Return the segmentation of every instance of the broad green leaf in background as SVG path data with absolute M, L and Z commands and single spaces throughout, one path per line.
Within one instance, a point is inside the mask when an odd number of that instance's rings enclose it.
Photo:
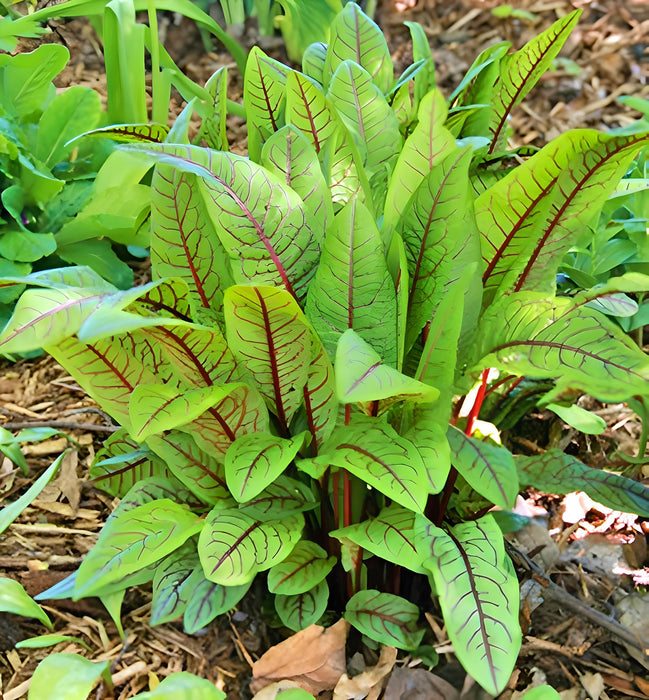
M 386 645 L 408 650 L 418 648 L 425 631 L 416 629 L 420 612 L 418 606 L 398 596 L 370 589 L 357 592 L 348 602 L 343 617 L 357 629 L 371 639 Z
M 300 538 L 304 520 L 301 515 L 294 515 L 278 520 L 263 522 L 254 520 L 247 515 L 234 509 L 223 509 L 218 506 L 208 514 L 200 536 L 198 549 L 204 573 L 210 581 L 227 586 L 239 586 L 249 583 L 258 571 L 267 569 L 283 560 L 290 552 Z
M 439 391 L 435 388 L 418 381 L 383 363 L 379 354 L 352 329 L 348 329 L 340 336 L 336 352 L 335 371 L 338 400 L 345 403 L 387 400 L 383 405 L 386 407 L 395 401 L 404 400 L 416 402 L 433 402 L 439 395 Z
M 204 628 L 218 616 L 233 609 L 246 593 L 250 587 L 250 583 L 237 586 L 223 586 L 206 579 L 200 566 L 192 575 L 189 583 L 193 592 L 184 613 L 183 620 L 184 631 L 188 634 L 194 634 Z
M 323 446 L 322 454 L 326 456 L 331 464 L 347 470 L 394 501 L 411 510 L 422 512 L 427 499 L 428 479 L 422 463 L 421 457 L 414 444 L 402 437 L 390 426 L 381 420 L 358 416 L 347 426 L 339 426 L 334 432 L 330 441 Z
M 87 596 L 110 585 L 124 575 L 137 571 L 161 559 L 183 544 L 188 538 L 200 531 L 204 523 L 186 508 L 164 497 L 136 507 L 124 513 L 122 517 L 113 519 L 103 527 L 99 540 L 82 563 L 78 571 L 75 586 L 75 597 Z
M 560 700 L 560 696 L 558 692 L 550 686 L 544 685 L 542 686 L 538 686 L 527 691 L 523 697 L 526 700 Z
M 246 502 L 255 497 L 280 476 L 293 460 L 303 445 L 308 433 L 302 433 L 289 439 L 285 439 L 262 433 L 249 433 L 236 439 L 225 454 L 225 476 L 230 493 L 240 502 Z
M 421 565 L 421 557 L 416 550 L 414 542 L 414 521 L 415 515 L 412 511 L 397 505 L 392 505 L 385 508 L 375 517 L 331 532 L 330 536 L 340 538 L 344 537 L 358 545 L 368 552 L 396 565 L 404 567 L 416 573 L 426 573 L 426 569 Z
M 0 533 L 4 532 L 9 526 L 40 493 L 50 481 L 57 472 L 66 453 L 60 455 L 32 485 L 24 494 L 15 501 L 5 505 L 0 512 Z
M 286 595 L 294 595 L 305 593 L 324 580 L 336 563 L 336 558 L 332 556 L 328 557 L 326 551 L 315 543 L 305 540 L 301 540 L 284 560 L 270 569 L 268 573 L 268 590 L 272 593 Z
M 0 255 L 6 259 L 18 262 L 34 262 L 53 253 L 56 249 L 57 243 L 53 234 L 49 233 L 34 233 L 27 231 L 4 231 L 0 239 Z
M 581 407 L 574 404 L 569 406 L 553 403 L 550 403 L 543 406 L 556 414 L 567 424 L 583 433 L 596 435 L 604 432 L 607 427 L 606 423 L 603 418 Z
M 393 82 L 393 64 L 384 34 L 374 21 L 364 14 L 356 3 L 348 2 L 342 12 L 338 14 L 331 25 L 329 42 L 327 50 L 324 74 L 328 76 L 333 75 L 343 61 L 353 61 L 369 73 L 374 83 L 383 94 L 387 94 Z
M 52 630 L 53 626 L 49 618 L 43 609 L 36 603 L 32 599 L 27 593 L 19 582 L 9 578 L 4 577 L 0 577 L 0 611 L 4 613 L 9 613 L 37 619 L 43 623 L 48 629 Z
M 330 27 L 336 16 L 343 8 L 341 0 L 312 0 L 308 3 L 300 2 L 300 0 L 276 0 L 285 13 L 276 16 L 276 23 L 282 34 L 289 59 L 299 63 L 307 48 L 314 42 L 329 41 Z
M 307 297 L 306 314 L 331 357 L 335 357 L 337 343 L 342 333 L 351 328 L 376 351 L 387 365 L 395 366 L 397 361 L 396 334 L 396 296 L 393 282 L 386 264 L 381 238 L 373 216 L 364 205 L 356 200 L 352 200 L 336 215 L 325 236 L 320 262 Z
M 610 472 L 598 469 L 590 468 L 574 457 L 566 454 L 555 447 L 542 454 L 534 457 L 516 456 L 515 463 L 522 486 L 533 484 L 535 488 L 551 493 L 562 495 L 575 491 L 584 491 L 594 500 L 610 508 L 624 512 L 636 513 L 649 518 L 649 488 L 632 479 Z
M 213 683 L 206 679 L 187 672 L 176 672 L 169 675 L 165 678 L 151 691 L 140 693 L 136 696 L 139 700 L 188 700 L 225 700 L 226 696 L 224 692 L 218 689 Z
M 422 516 L 415 516 L 415 537 L 417 549 L 424 560 L 424 565 L 433 575 L 448 634 L 458 658 L 476 681 L 488 692 L 496 695 L 502 691 L 509 679 L 517 658 L 521 642 L 521 632 L 518 619 L 519 597 L 519 586 L 513 566 L 505 551 L 502 533 L 491 514 L 474 521 L 464 522 L 445 531 L 435 526 Z
M 286 95 L 286 87 L 287 77 L 290 72 L 287 66 L 269 57 L 258 46 L 253 46 L 249 52 L 244 79 L 244 91 L 243 100 L 246 111 L 246 118 L 248 130 L 248 151 L 252 160 L 259 162 L 263 143 L 284 125 L 284 110 Z
M 47 700 L 51 698 L 56 698 L 62 700 L 85 700 L 101 677 L 111 688 L 110 661 L 94 662 L 75 654 L 62 653 L 49 655 L 39 663 L 32 676 L 28 694 L 28 700 Z
M 453 426 L 449 426 L 447 434 L 451 450 L 452 463 L 461 475 L 477 493 L 504 509 L 509 509 L 513 507 L 519 488 L 516 469 L 513 458 L 509 450 L 486 441 L 482 441 L 469 437 Z
M 326 611 L 329 597 L 329 588 L 326 580 L 322 580 L 306 592 L 292 595 L 279 594 L 275 595 L 275 608 L 280 619 L 287 627 L 295 631 L 299 631 L 318 621 Z
M 288 424 L 302 402 L 304 389 L 307 379 L 311 348 L 310 330 L 299 306 L 289 293 L 279 288 L 234 286 L 226 290 L 224 311 L 227 337 L 229 346 L 254 380 L 273 413 L 278 417 L 285 437 L 288 433 Z

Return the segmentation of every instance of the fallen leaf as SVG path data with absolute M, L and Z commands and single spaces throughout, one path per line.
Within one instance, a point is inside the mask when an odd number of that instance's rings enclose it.
M 330 690 L 334 688 L 345 670 L 345 647 L 349 624 L 346 620 L 342 619 L 327 629 L 317 625 L 312 625 L 290 637 L 267 651 L 252 667 L 253 680 L 250 686 L 252 692 L 255 693 L 274 682 L 282 680 L 292 680 L 305 690 L 315 695 L 324 690 Z
M 382 686 L 385 678 L 392 670 L 397 657 L 397 649 L 393 647 L 384 646 L 381 651 L 380 657 L 376 665 L 351 678 L 345 672 L 341 677 L 334 689 L 333 700 L 362 700 L 368 696 L 368 694 L 378 686 Z
M 591 700 L 599 700 L 600 697 L 604 690 L 604 681 L 600 673 L 584 673 L 579 679 Z
M 384 694 L 384 700 L 423 700 L 459 700 L 461 694 L 453 686 L 441 678 L 423 669 L 416 668 L 414 669 L 398 667 L 393 670 Z
M 71 449 L 63 458 L 57 483 L 61 491 L 69 503 L 73 513 L 75 515 L 79 505 L 81 494 L 81 482 L 77 473 L 78 459 L 78 453 L 76 449 Z
M 38 443 L 30 444 L 23 446 L 22 450 L 25 455 L 32 456 L 41 456 L 60 453 L 69 445 L 67 438 L 54 438 Z

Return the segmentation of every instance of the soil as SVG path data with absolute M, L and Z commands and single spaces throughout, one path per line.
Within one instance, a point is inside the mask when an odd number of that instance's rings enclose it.
M 520 610 L 524 641 L 519 662 L 502 700 L 516 700 L 526 688 L 545 682 L 562 691 L 562 698 L 649 698 L 649 658 L 625 634 L 649 615 L 628 606 L 649 583 L 646 524 L 642 519 L 611 511 L 579 496 L 571 500 L 530 491 L 521 498 L 520 510 L 538 517 L 538 529 L 511 542 L 527 554 L 513 557 L 528 593 Z M 622 3 L 611 0 L 515 0 L 512 7 L 530 14 L 498 18 L 490 11 L 501 4 L 492 0 L 383 0 L 375 16 L 388 39 L 396 66 L 402 68 L 411 61 L 411 42 L 404 20 L 421 22 L 433 48 L 439 88 L 448 95 L 481 50 L 505 39 L 517 48 L 578 5 L 584 12 L 554 71 L 548 73 L 512 116 L 513 145 L 541 145 L 570 128 L 590 127 L 604 130 L 632 124 L 639 114 L 617 101 L 622 94 L 649 97 L 649 5 L 643 0 Z M 0 463 L 0 492 L 5 503 L 14 501 L 65 447 L 72 446 L 60 473 L 0 539 L 0 571 L 20 581 L 33 596 L 73 572 L 92 545 L 115 501 L 87 481 L 88 466 L 114 425 L 52 359 L 44 356 L 0 367 L 0 416 L 6 429 L 16 431 L 27 425 L 51 425 L 66 433 L 25 447 L 30 470 L 26 476 L 7 459 Z M 94 660 L 110 660 L 116 699 L 130 698 L 174 671 L 186 670 L 210 679 L 231 698 L 250 698 L 251 663 L 284 637 L 284 631 L 269 628 L 260 615 L 261 599 L 252 592 L 233 614 L 223 616 L 199 634 L 185 635 L 180 623 L 149 627 L 151 591 L 145 587 L 128 592 L 123 606 L 124 640 L 98 600 L 51 601 L 45 605 L 58 633 L 81 637 L 93 650 L 88 654 L 76 642 L 62 642 L 54 651 L 82 653 Z M 608 427 L 603 435 L 586 440 L 547 413 L 530 414 L 508 437 L 518 452 L 531 453 L 558 445 L 595 467 L 621 467 L 614 451 L 636 454 L 640 423 L 626 405 L 587 405 L 604 418 Z M 25 697 L 34 668 L 52 649 L 13 649 L 15 642 L 44 632 L 40 623 L 0 613 L 0 695 L 9 700 Z M 163 22 L 168 49 L 180 67 L 195 80 L 204 82 L 220 65 L 230 65 L 230 98 L 241 97 L 241 80 L 229 56 L 215 48 L 207 54 L 194 24 L 169 17 Z M 106 94 L 100 45 L 89 24 L 76 20 L 50 23 L 53 31 L 45 40 L 66 43 L 73 57 L 57 85 L 85 84 Z M 454 658 L 439 615 L 427 616 L 442 663 L 433 671 L 451 684 L 458 698 L 466 677 Z M 246 153 L 245 131 L 240 120 L 229 118 L 228 133 L 233 151 Z M 367 650 L 365 660 L 348 660 L 358 670 L 376 663 L 377 657 Z M 461 695 L 463 699 L 489 697 L 469 684 Z M 401 673 L 415 673 L 407 656 L 396 661 Z M 249 25 L 243 39 L 255 43 L 254 25 Z M 112 697 L 109 689 L 101 685 L 94 697 Z M 281 42 L 271 49 L 283 61 Z M 183 107 L 176 95 L 172 115 Z M 640 467 L 633 475 L 649 483 Z M 427 697 L 393 693 L 391 697 Z M 624 608 L 622 624 L 614 622 Z

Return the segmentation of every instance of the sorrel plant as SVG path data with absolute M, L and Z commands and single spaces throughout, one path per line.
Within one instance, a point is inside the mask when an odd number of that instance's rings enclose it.
M 153 167 L 151 239 L 152 282 L 124 293 L 84 268 L 64 269 L 4 282 L 29 284 L 0 340 L 5 354 L 44 346 L 123 428 L 108 440 L 90 472 L 97 485 L 122 499 L 76 574 L 44 597 L 98 595 L 117 618 L 126 587 L 153 581 L 152 625 L 183 616 L 186 631 L 194 632 L 237 604 L 258 575 L 264 578 L 282 623 L 295 631 L 319 620 L 327 610 L 342 615 L 368 639 L 423 655 L 421 609 L 437 601 L 457 656 L 486 691 L 497 695 L 506 685 L 519 652 L 518 582 L 492 507 L 509 510 L 525 485 L 560 493 L 580 488 L 613 508 L 649 515 L 649 491 L 632 480 L 590 468 L 556 449 L 537 457 L 514 457 L 478 419 L 485 394 L 498 383 L 523 377 L 550 382 L 541 402 L 568 402 L 584 391 L 605 402 L 649 394 L 649 359 L 592 303 L 616 293 L 649 290 L 648 277 L 630 273 L 571 297 L 556 296 L 555 277 L 563 256 L 602 207 L 649 134 L 614 135 L 582 130 L 565 133 L 537 152 L 507 150 L 507 116 L 548 66 L 579 18 L 573 11 L 516 53 L 503 43 L 481 54 L 448 102 L 436 87 L 433 63 L 421 26 L 411 25 L 415 63 L 396 79 L 385 39 L 375 24 L 350 2 L 332 24 L 330 44 L 309 47 L 300 73 L 254 49 L 248 58 L 244 90 L 250 157 L 180 142 L 182 129 L 171 132 L 176 141 L 121 146 Z M 225 113 L 223 90 L 213 102 L 219 115 Z

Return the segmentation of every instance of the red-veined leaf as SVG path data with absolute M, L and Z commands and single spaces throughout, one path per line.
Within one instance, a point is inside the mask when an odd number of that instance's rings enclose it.
M 268 590 L 272 593 L 286 595 L 294 595 L 305 593 L 325 579 L 332 569 L 336 562 L 336 558 L 332 556 L 327 556 L 327 552 L 320 546 L 310 541 L 301 540 L 284 560 L 270 569 L 268 573 Z
M 294 595 L 276 594 L 275 599 L 275 608 L 280 619 L 287 627 L 297 632 L 317 622 L 326 611 L 329 597 L 329 588 L 326 580 L 322 580 L 308 591 Z

